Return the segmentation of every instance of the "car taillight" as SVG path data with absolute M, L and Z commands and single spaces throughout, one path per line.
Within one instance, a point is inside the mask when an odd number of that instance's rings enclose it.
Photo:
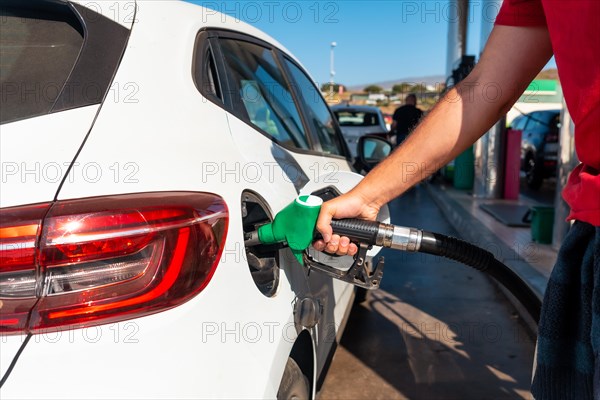
M 27 326 L 29 312 L 37 301 L 36 292 L 36 286 L 39 276 L 39 271 L 37 267 L 37 254 L 36 247 L 41 228 L 43 218 L 50 207 L 49 203 L 30 206 L 7 208 L 0 211 L 0 332 L 16 332 L 24 330 Z
M 43 221 L 30 217 L 26 223 L 13 224 L 12 231 L 1 231 L 0 302 L 10 301 L 11 307 L 0 306 L 0 332 L 34 332 L 49 328 L 63 328 L 80 327 L 125 320 L 157 312 L 177 306 L 199 293 L 208 283 L 214 272 L 224 245 L 228 221 L 228 212 L 224 201 L 216 195 L 199 193 L 153 193 L 113 196 L 57 202 L 52 205 Z M 36 243 L 37 236 L 37 243 L 32 252 L 22 252 L 19 259 L 11 254 L 5 244 L 21 242 Z M 29 206 L 0 210 L 3 221 L 6 210 L 10 210 L 13 220 L 18 221 L 34 214 Z M 37 229 L 31 240 L 35 225 Z

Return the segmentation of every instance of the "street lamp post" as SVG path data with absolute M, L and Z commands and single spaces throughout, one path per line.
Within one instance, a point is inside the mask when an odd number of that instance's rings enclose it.
M 330 98 L 332 101 L 334 94 L 333 89 L 335 73 L 334 66 L 334 50 L 337 45 L 337 43 L 335 42 L 331 42 L 330 61 Z

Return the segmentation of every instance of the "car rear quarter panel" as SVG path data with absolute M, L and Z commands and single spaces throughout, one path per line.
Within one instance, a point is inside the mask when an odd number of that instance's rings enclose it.
M 0 156 L 2 168 L 2 189 L 0 195 L 0 207 L 9 207 L 18 205 L 52 201 L 56 193 L 60 183 L 65 177 L 71 163 L 91 126 L 99 107 L 95 105 L 32 118 L 2 125 L 0 139 Z M 80 179 L 85 179 L 82 174 L 93 173 L 94 165 L 74 169 L 69 179 L 80 175 Z

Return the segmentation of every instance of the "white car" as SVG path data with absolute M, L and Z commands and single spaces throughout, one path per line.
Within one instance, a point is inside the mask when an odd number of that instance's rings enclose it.
M 342 134 L 347 145 L 351 152 L 352 157 L 356 158 L 358 154 L 357 146 L 361 137 L 366 135 L 377 136 L 385 139 L 389 138 L 388 129 L 386 126 L 384 117 L 381 111 L 378 107 L 371 106 L 349 105 L 334 105 L 331 108 L 341 128 Z
M 0 398 L 82 399 L 87 398 L 313 398 L 340 336 L 354 295 L 354 287 L 300 266 L 288 249 L 278 246 L 244 248 L 244 235 L 264 223 L 301 193 L 316 193 L 326 198 L 351 189 L 361 178 L 349 167 L 349 155 L 334 118 L 311 79 L 293 56 L 271 37 L 235 19 L 187 3 L 171 1 L 81 2 L 31 0 L 3 2 L 0 35 L 2 101 L 0 111 L 2 181 L 0 200 Z M 353 260 L 319 255 L 321 262 L 343 265 Z

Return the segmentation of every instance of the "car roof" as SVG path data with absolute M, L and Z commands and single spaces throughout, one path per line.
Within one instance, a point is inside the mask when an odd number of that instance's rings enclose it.
M 220 12 L 203 6 L 204 3 L 193 3 L 188 0 L 163 1 L 160 6 L 164 8 L 168 13 L 169 18 L 176 18 L 182 22 L 182 26 L 198 21 L 202 21 L 202 25 L 207 28 L 223 29 L 241 33 L 251 36 L 264 41 L 268 43 L 282 51 L 304 69 L 314 81 L 312 77 L 303 64 L 296 58 L 294 54 L 290 51 L 278 41 L 261 30 L 235 17 Z M 115 0 L 110 2 L 111 6 L 118 4 L 124 12 L 112 12 L 112 7 L 109 11 L 101 13 L 119 24 L 125 25 L 123 21 L 116 19 L 113 15 L 122 14 L 131 19 L 130 11 L 132 3 L 139 7 L 145 7 L 145 3 L 159 3 L 155 0 Z M 85 0 L 68 0 L 77 3 L 96 12 L 99 3 Z M 218 9 L 220 5 L 224 7 L 221 3 L 213 2 L 205 5 L 213 5 Z M 141 22 L 135 21 L 134 25 Z
M 380 108 L 373 106 L 372 106 L 350 105 L 335 105 L 330 108 L 334 111 L 345 111 L 366 112 L 380 112 Z
M 552 114 L 556 113 L 560 113 L 562 111 L 559 109 L 548 109 L 546 110 L 538 110 L 532 111 L 528 113 L 524 114 L 524 116 L 526 115 L 530 115 L 540 113 L 552 113 Z

